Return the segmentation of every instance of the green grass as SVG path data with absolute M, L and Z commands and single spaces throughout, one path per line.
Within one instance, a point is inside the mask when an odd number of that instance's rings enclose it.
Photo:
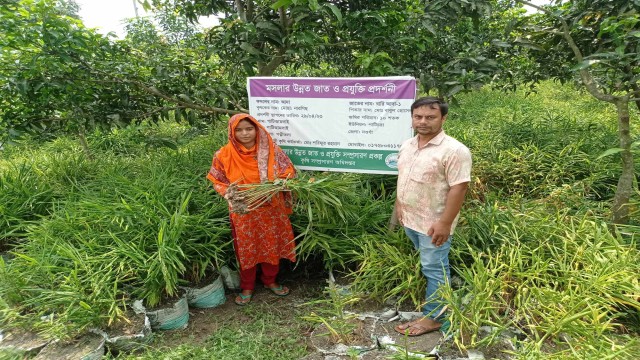
M 151 345 L 153 349 L 141 355 L 125 355 L 114 357 L 120 360 L 181 360 L 185 359 L 196 360 L 223 359 L 299 359 L 308 353 L 302 333 L 303 328 L 300 324 L 292 327 L 289 323 L 282 327 L 281 320 L 272 314 L 266 313 L 250 321 L 239 324 L 225 324 L 226 326 L 208 337 L 203 344 L 193 345 L 186 344 L 170 349 L 163 348 L 161 338 Z
M 88 327 L 109 323 L 120 317 L 128 300 L 143 297 L 151 307 L 159 302 L 162 297 L 174 295 L 182 279 L 196 279 L 203 276 L 207 267 L 224 263 L 231 253 L 226 204 L 214 194 L 204 176 L 215 144 L 202 145 L 214 137 L 202 137 L 176 151 L 165 148 L 149 149 L 131 144 L 136 154 L 116 155 L 112 151 L 97 152 L 96 161 L 86 160 L 73 142 L 57 141 L 32 150 L 29 158 L 16 157 L 16 164 L 29 163 L 28 171 L 16 170 L 4 179 L 14 179 L 5 186 L 3 196 L 14 196 L 24 189 L 21 204 L 42 203 L 40 192 L 34 194 L 35 188 L 51 189 L 46 209 L 42 210 L 37 222 L 32 219 L 39 214 L 23 214 L 20 221 L 13 226 L 4 238 L 15 255 L 13 262 L 0 264 L 0 291 L 22 313 L 33 314 L 33 320 L 20 318 L 53 336 L 72 336 Z M 56 313 L 56 321 L 46 324 L 38 321 L 39 316 Z M 157 130 L 183 132 L 182 128 L 167 124 Z M 27 240 L 8 242 L 19 233 Z M 27 179 L 41 179 L 46 188 Z M 10 218 L 20 220 L 20 212 Z M 117 133 L 105 137 L 122 135 Z

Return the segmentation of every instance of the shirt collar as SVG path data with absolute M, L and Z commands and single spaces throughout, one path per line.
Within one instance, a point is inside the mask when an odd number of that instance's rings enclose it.
M 440 132 L 440 133 L 430 140 L 424 147 L 425 147 L 431 144 L 434 145 L 440 145 L 445 138 L 446 136 L 444 129 Z M 417 147 L 418 147 L 418 135 L 415 135 L 411 143 Z

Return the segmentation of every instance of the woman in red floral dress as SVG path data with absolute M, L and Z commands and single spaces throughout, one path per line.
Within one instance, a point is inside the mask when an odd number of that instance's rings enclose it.
M 290 160 L 280 147 L 275 144 L 267 131 L 258 121 L 248 114 L 237 114 L 229 119 L 228 128 L 229 142 L 215 153 L 207 178 L 213 182 L 215 190 L 229 201 L 231 225 L 235 251 L 240 267 L 241 292 L 235 299 L 236 304 L 245 305 L 250 302 L 254 292 L 258 264 L 261 268 L 261 282 L 277 296 L 286 296 L 289 292 L 288 288 L 277 283 L 276 279 L 279 269 L 279 261 L 283 258 L 295 262 L 295 247 L 293 231 L 288 215 L 292 212 L 291 197 L 280 193 L 261 206 L 248 212 L 234 211 L 231 199 L 235 202 L 243 200 L 242 191 L 226 191 L 237 184 L 261 183 L 282 178 L 291 178 L 295 176 L 295 170 Z

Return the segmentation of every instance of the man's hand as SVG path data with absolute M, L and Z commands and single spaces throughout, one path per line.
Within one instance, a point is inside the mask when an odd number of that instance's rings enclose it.
M 393 232 L 398 224 L 402 226 L 403 225 L 401 215 L 401 211 L 399 211 L 398 203 L 396 199 L 396 201 L 389 221 L 388 228 L 389 232 Z
M 452 223 L 460 211 L 469 182 L 465 182 L 452 186 L 447 194 L 446 202 L 444 211 L 439 220 L 433 224 L 426 234 L 432 237 L 432 244 L 438 247 L 445 243 L 448 239 L 450 235 Z
M 444 223 L 440 221 L 438 221 L 431 226 L 428 231 L 427 235 L 432 237 L 432 244 L 438 247 L 444 244 L 448 239 L 450 235 L 451 224 Z

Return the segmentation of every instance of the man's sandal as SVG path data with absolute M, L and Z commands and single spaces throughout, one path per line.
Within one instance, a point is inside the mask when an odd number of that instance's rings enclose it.
M 290 291 L 288 287 L 281 285 L 277 286 L 273 286 L 277 284 L 274 283 L 269 286 L 267 285 L 263 286 L 267 289 L 271 290 L 275 295 L 283 297 L 288 295 Z
M 242 306 L 246 305 L 251 301 L 253 294 L 254 293 L 247 294 L 247 295 L 240 293 L 236 296 L 235 301 L 235 303 L 240 306 Z

